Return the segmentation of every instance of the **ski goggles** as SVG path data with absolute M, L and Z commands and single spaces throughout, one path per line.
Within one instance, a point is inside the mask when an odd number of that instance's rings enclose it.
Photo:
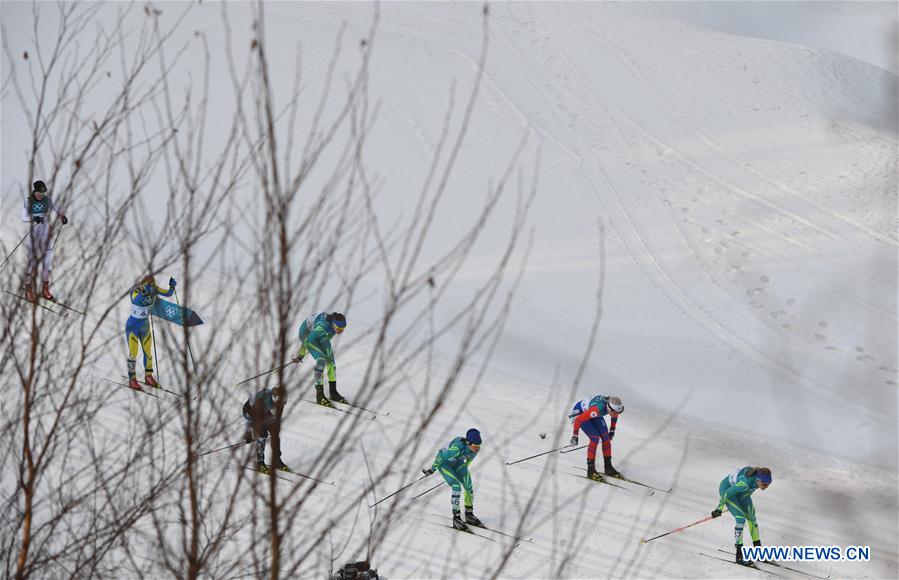
M 340 334 L 344 331 L 346 327 L 346 323 L 344 321 L 341 325 L 341 323 L 337 321 L 332 321 L 332 327 L 335 332 L 335 333 Z
M 609 408 L 612 412 L 618 413 L 622 413 L 624 411 L 624 407 L 620 400 L 616 397 L 617 398 L 607 400 L 607 404 Z
M 772 481 L 772 476 L 767 473 L 759 473 L 757 476 L 757 481 L 761 484 L 770 485 Z

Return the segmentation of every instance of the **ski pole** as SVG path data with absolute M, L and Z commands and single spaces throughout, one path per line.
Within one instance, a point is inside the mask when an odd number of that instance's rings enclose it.
M 196 454 L 196 457 L 199 457 L 225 450 L 244 445 L 251 443 L 252 442 L 244 442 L 246 441 L 230 445 L 201 453 Z
M 54 240 L 53 244 L 51 245 L 50 250 L 52 252 L 60 236 L 63 229 L 64 225 L 60 225 L 57 235 Z
M 17 248 L 21 245 L 30 234 L 30 232 L 28 232 L 13 249 L 4 260 L 0 266 L 1 269 L 13 254 Z
M 507 462 L 506 465 L 511 465 L 526 461 L 535 458 L 552 453 L 561 451 L 561 450 L 565 449 L 570 446 L 565 444 L 565 446 L 547 451 L 534 455 L 525 458 L 510 462 Z
M 578 450 L 583 449 L 589 446 L 590 445 L 587 444 L 562 451 L 561 452 L 562 454 L 569 453 Z
M 680 532 L 688 528 L 713 519 L 713 515 L 709 515 L 699 520 L 694 522 L 675 529 L 656 536 L 648 539 L 641 539 L 641 543 L 646 543 L 653 540 L 666 536 L 673 533 Z M 727 511 L 727 507 L 722 511 Z
M 242 381 L 235 384 L 235 386 L 239 386 L 244 383 L 248 382 L 265 375 L 281 370 L 287 366 L 293 363 L 286 363 L 286 364 L 276 367 L 268 371 L 266 371 Z
M 186 338 L 186 341 L 190 357 L 194 368 L 194 372 L 197 373 L 197 367 L 192 351 L 189 340 L 189 338 Z M 176 303 L 180 308 L 180 302 L 177 293 L 176 288 L 174 291 L 174 295 L 176 299 Z
M 427 494 L 441 486 L 445 484 L 447 482 L 443 481 L 423 492 L 413 497 L 412 500 L 414 500 Z
M 159 360 L 156 347 L 156 342 L 155 331 L 152 319 L 154 318 L 150 315 L 150 322 L 151 338 L 153 345 L 153 354 L 155 366 L 156 374 L 158 376 L 160 376 L 159 369 Z
M 414 481 L 402 487 L 401 488 L 369 506 L 370 509 L 390 498 L 428 477 L 431 474 L 427 474 Z

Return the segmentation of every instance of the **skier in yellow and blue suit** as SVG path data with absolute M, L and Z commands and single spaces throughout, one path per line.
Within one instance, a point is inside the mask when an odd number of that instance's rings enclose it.
M 300 345 L 297 355 L 292 359 L 293 363 L 298 364 L 302 362 L 307 352 L 311 353 L 316 362 L 315 377 L 316 398 L 318 403 L 327 407 L 333 406 L 331 401 L 342 403 L 348 402 L 337 390 L 336 364 L 331 341 L 335 335 L 344 332 L 347 323 L 344 315 L 338 312 L 330 313 L 322 312 L 309 317 L 301 324 L 298 332 Z M 325 396 L 323 390 L 323 376 L 326 371 L 328 376 L 330 401 Z
M 465 437 L 455 437 L 446 448 L 439 450 L 431 467 L 422 471 L 426 476 L 438 471 L 452 489 L 451 503 L 453 516 L 453 527 L 460 530 L 468 531 L 467 524 L 481 527 L 482 523 L 473 513 L 473 486 L 468 467 L 476 457 L 482 442 L 481 434 L 477 429 L 473 428 L 467 431 Z M 464 487 L 465 521 L 461 519 L 459 503 L 461 492 Z
M 722 515 L 722 511 L 725 506 L 735 519 L 735 535 L 736 563 L 745 565 L 752 563 L 744 561 L 742 554 L 744 524 L 748 523 L 754 547 L 761 544 L 754 506 L 751 497 L 752 493 L 757 489 L 765 490 L 772 483 L 772 474 L 770 469 L 766 467 L 754 467 L 749 466 L 738 469 L 727 476 L 719 483 L 719 493 L 720 497 L 718 506 L 711 514 L 713 518 Z
M 131 308 L 131 314 L 126 322 L 125 333 L 129 351 L 129 356 L 127 361 L 129 382 L 128 386 L 136 390 L 141 390 L 141 386 L 136 377 L 135 365 L 139 347 L 143 349 L 145 373 L 145 383 L 152 387 L 159 387 L 158 383 L 153 375 L 153 339 L 151 325 L 149 319 L 157 296 L 170 296 L 174 293 L 176 282 L 175 278 L 170 278 L 168 291 L 164 291 L 156 285 L 155 278 L 151 275 L 147 275 L 140 284 L 130 292 Z

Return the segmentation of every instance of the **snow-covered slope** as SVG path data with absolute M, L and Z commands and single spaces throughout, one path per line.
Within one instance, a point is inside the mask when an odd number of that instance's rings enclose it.
M 584 381 L 588 388 L 619 393 L 634 403 L 667 410 L 689 396 L 682 413 L 895 467 L 896 448 L 882 446 L 883 433 L 896 433 L 896 237 L 895 74 L 836 53 L 759 38 L 724 34 L 671 19 L 667 8 L 655 17 L 651 6 L 534 4 L 493 7 L 487 80 L 446 213 L 461 213 L 479 200 L 489 175 L 496 174 L 524 131 L 531 131 L 543 157 L 534 212 L 535 246 L 496 365 L 517 376 L 548 381 L 558 366 L 563 385 L 572 379 L 592 322 L 598 273 L 597 222 L 604 223 L 606 276 L 602 328 Z M 373 163 L 390 183 L 384 212 L 399 211 L 423 178 L 430 145 L 438 137 L 450 78 L 469 79 L 478 54 L 479 11 L 461 6 L 387 5 L 383 14 L 375 86 L 385 103 L 374 138 L 387 147 L 371 149 Z M 275 7 L 281 23 L 327 19 L 315 9 L 292 15 L 286 6 Z M 857 424 L 850 432 L 838 427 L 847 416 Z M 389 175 L 409 175 L 405 184 L 390 180 Z M 753 411 L 732 402 L 742 396 Z
M 775 485 L 754 495 L 764 542 L 773 545 L 872 545 L 873 562 L 807 565 L 807 570 L 834 577 L 897 577 L 897 566 L 897 171 L 895 14 L 890 4 L 753 4 L 752 15 L 716 4 L 503 3 L 492 6 L 486 78 L 434 237 L 452 237 L 455 217 L 480 204 L 489 179 L 500 173 L 523 135 L 529 135 L 528 156 L 540 152 L 538 192 L 532 212 L 533 247 L 506 328 L 485 378 L 445 405 L 449 411 L 433 420 L 423 447 L 435 450 L 472 425 L 482 429 L 486 445 L 473 467 L 478 514 L 487 523 L 511 532 L 526 512 L 528 541 L 514 549 L 504 577 L 750 577 L 759 573 L 697 555 L 732 545 L 732 521 L 727 517 L 647 545 L 638 540 L 698 519 L 715 507 L 718 481 L 738 466 L 763 463 L 774 470 Z M 377 209 L 385 218 L 404 211 L 423 180 L 440 131 L 453 79 L 463 88 L 471 84 L 480 48 L 481 6 L 465 3 L 384 3 L 372 68 L 372 91 L 382 106 L 365 155 L 384 183 Z M 449 510 L 448 492 L 442 488 L 419 500 L 372 560 L 387 577 L 487 577 L 497 565 L 503 545 L 457 534 L 420 520 Z M 583 451 L 507 466 L 505 462 L 552 448 L 555 430 L 567 441 L 566 411 L 575 400 L 593 393 L 619 394 L 627 407 L 614 442 L 616 463 L 627 475 L 664 487 L 675 486 L 672 495 L 614 489 L 575 478 Z M 346 22 L 348 48 L 369 28 L 370 4 L 273 3 L 266 7 L 275 68 L 289 74 L 296 39 L 303 39 L 307 79 L 320 79 L 338 30 Z M 414 388 L 377 404 L 392 411 L 358 431 L 370 463 L 387 465 L 422 394 Z M 323 408 L 295 406 L 286 430 L 286 462 L 302 471 L 305 452 L 324 444 L 336 418 Z M 342 491 L 364 484 L 360 446 L 330 476 L 341 483 L 319 491 L 323 513 L 342 504 Z M 582 383 L 575 392 L 570 388 L 592 327 L 600 268 L 604 268 L 601 325 Z M 342 389 L 351 398 L 362 361 L 338 342 Z M 493 223 L 478 251 L 489 265 L 505 238 L 507 223 Z M 15 124 L 3 120 L 3 185 L 13 182 L 17 152 L 8 147 Z M 362 332 L 379 316 L 375 299 L 351 311 L 351 332 Z M 460 301 L 483 280 L 476 261 L 457 287 Z M 364 551 L 364 531 L 346 529 L 348 560 Z M 9 225 L 12 201 L 4 189 L 3 240 L 17 240 Z M 553 469 L 533 505 L 523 505 L 547 465 Z M 384 483 L 381 497 L 418 474 L 408 473 Z M 188 28 L 204 26 L 204 4 L 191 17 Z M 409 368 L 409 385 L 422 381 L 425 369 Z M 452 335 L 438 345 L 449 353 L 460 336 Z M 379 279 L 362 281 L 377 292 Z

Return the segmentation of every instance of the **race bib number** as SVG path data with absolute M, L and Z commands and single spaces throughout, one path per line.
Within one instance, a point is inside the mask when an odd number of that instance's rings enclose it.
M 138 319 L 144 319 L 149 317 L 150 307 L 145 307 L 139 306 L 132 304 L 131 312 L 131 316 Z

